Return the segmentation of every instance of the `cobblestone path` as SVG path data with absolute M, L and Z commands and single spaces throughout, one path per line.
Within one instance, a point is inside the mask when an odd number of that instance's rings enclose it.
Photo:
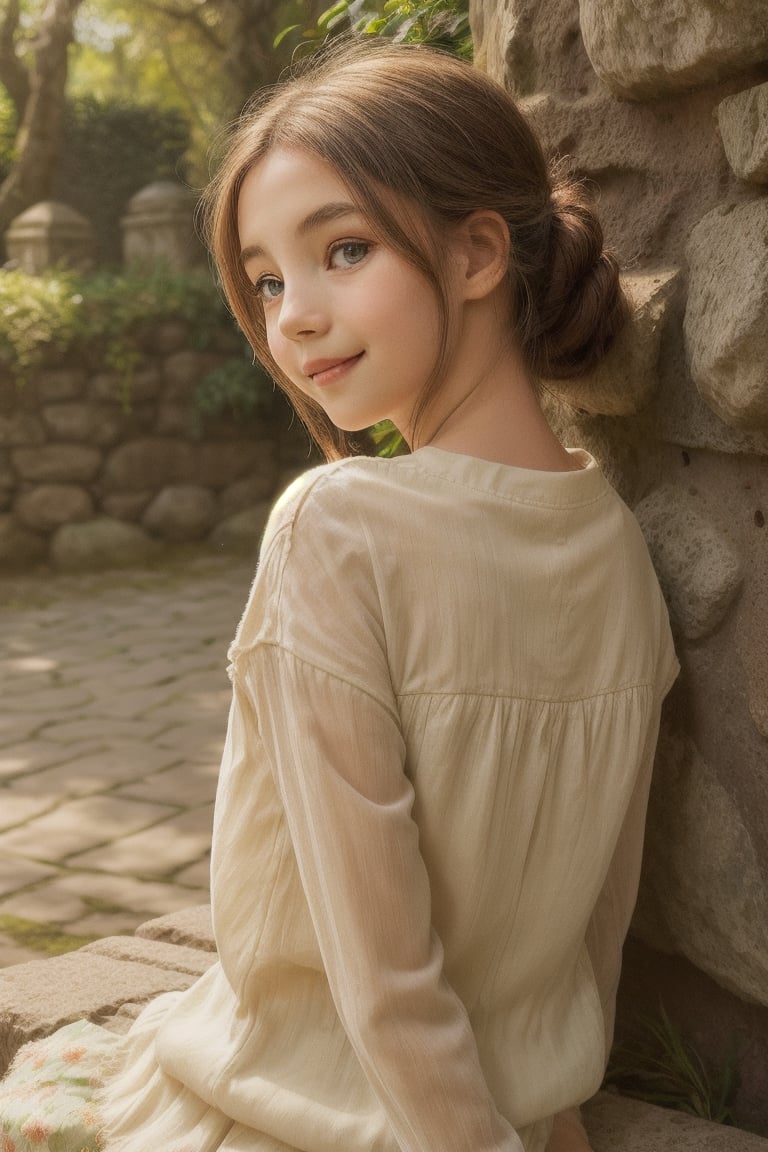
M 208 901 L 208 869 L 213 798 L 229 706 L 226 652 L 247 596 L 254 565 L 237 560 L 196 556 L 162 570 L 0 579 L 0 967 L 81 944 L 82 939 L 129 932 L 149 918 Z

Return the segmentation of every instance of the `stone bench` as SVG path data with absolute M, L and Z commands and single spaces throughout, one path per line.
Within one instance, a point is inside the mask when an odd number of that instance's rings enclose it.
M 4 1072 L 18 1048 L 28 1040 L 47 1035 L 69 1022 L 85 1017 L 115 1032 L 125 1032 L 145 1002 L 164 991 L 185 989 L 217 960 L 209 907 L 192 908 L 150 921 L 138 928 L 134 936 L 109 937 L 59 957 L 32 961 L 0 970 L 0 1076 Z M 602 1091 L 583 1107 L 584 1120 L 595 1152 L 768 1152 L 768 1140 L 737 1129 L 714 1124 Z

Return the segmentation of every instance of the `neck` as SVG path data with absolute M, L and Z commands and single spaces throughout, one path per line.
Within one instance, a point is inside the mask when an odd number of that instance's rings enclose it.
M 417 430 L 415 443 L 406 435 L 412 448 L 429 445 L 507 465 L 545 471 L 565 471 L 579 468 L 552 431 L 537 400 L 533 382 L 518 351 L 510 346 L 499 346 L 498 328 L 491 334 L 487 323 L 466 324 L 446 378 L 426 414 L 423 427 Z

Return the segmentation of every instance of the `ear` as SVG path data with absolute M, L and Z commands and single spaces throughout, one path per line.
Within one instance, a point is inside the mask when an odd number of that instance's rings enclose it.
M 463 296 L 465 300 L 478 300 L 490 295 L 507 274 L 509 262 L 510 240 L 508 227 L 502 216 L 494 211 L 481 209 L 470 214 L 456 227 L 454 239 Z

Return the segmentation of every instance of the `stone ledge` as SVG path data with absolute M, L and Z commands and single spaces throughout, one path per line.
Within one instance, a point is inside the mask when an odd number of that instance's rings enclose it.
M 175 945 L 183 945 L 206 952 L 217 952 L 212 925 L 210 904 L 191 907 L 147 921 L 136 929 L 135 936 L 169 943 Z
M 147 965 L 168 972 L 178 972 L 196 977 L 201 975 L 217 961 L 214 953 L 194 947 L 188 947 L 173 943 L 167 943 L 154 939 L 125 936 L 116 936 L 98 940 L 79 949 L 83 953 L 94 953 L 106 958 L 128 963 Z
M 157 918 L 138 927 L 135 937 L 119 936 L 96 941 L 78 951 L 50 959 L 37 960 L 0 970 L 0 1076 L 21 1044 L 50 1033 L 73 1020 L 86 1017 L 116 1032 L 126 1031 L 144 1003 L 163 992 L 186 989 L 216 961 L 210 906 L 199 906 Z M 768 1140 L 737 1129 L 721 1126 L 602 1091 L 584 1106 L 582 1115 L 595 1152 L 768 1152 Z
M 144 960 L 123 959 L 82 949 L 62 956 L 20 964 L 0 971 L 0 1076 L 4 1072 L 18 1049 L 26 1042 L 49 1034 L 68 1023 L 84 1017 L 102 1023 L 126 1004 L 141 1004 L 164 992 L 185 989 L 193 983 L 200 972 L 191 973 L 187 956 L 180 958 L 181 968 L 159 967 L 145 956 Z
M 768 1152 L 768 1140 L 743 1130 L 706 1121 L 672 1110 L 658 1107 L 607 1092 L 600 1092 L 583 1106 L 583 1119 L 595 1152 Z

